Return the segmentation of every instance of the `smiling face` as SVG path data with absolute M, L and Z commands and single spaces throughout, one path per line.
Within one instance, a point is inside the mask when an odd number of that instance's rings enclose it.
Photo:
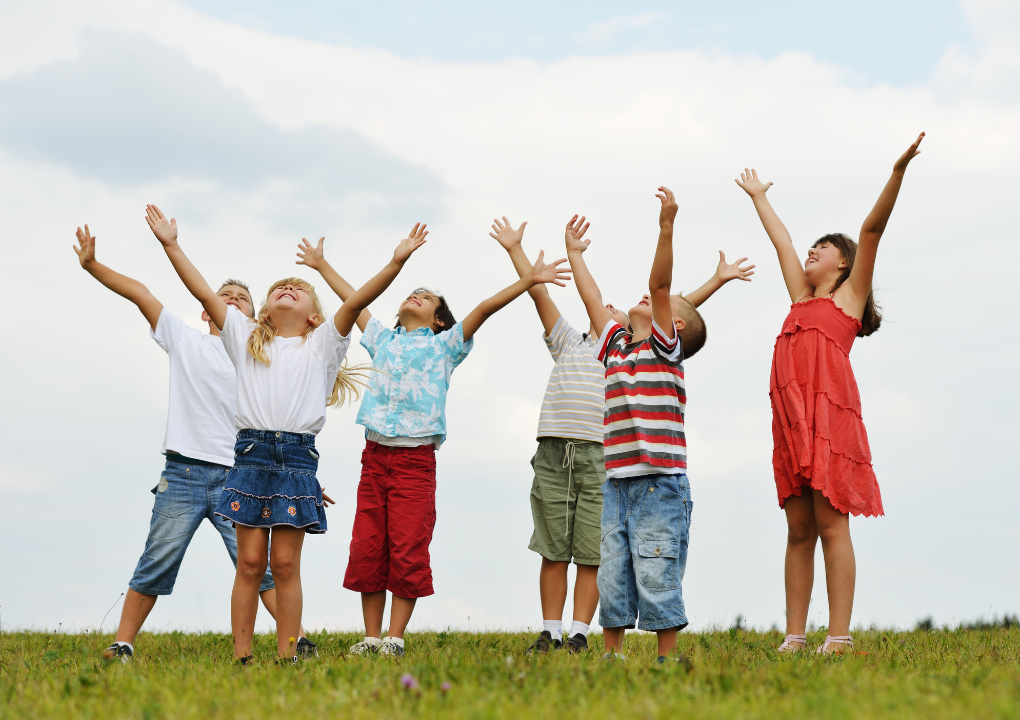
M 316 315 L 314 303 L 311 293 L 305 288 L 293 283 L 285 283 L 273 289 L 268 296 L 267 307 L 270 317 L 285 315 L 304 317 Z
M 399 325 L 409 332 L 422 327 L 428 327 L 437 333 L 445 329 L 441 321 L 437 321 L 436 315 L 442 304 L 439 296 L 431 292 L 419 290 L 409 295 L 401 305 L 398 311 Z
M 638 304 L 629 310 L 627 314 L 632 324 L 636 322 L 641 325 L 650 327 L 652 322 L 652 308 L 650 295 L 644 294 Z
M 833 284 L 844 272 L 849 265 L 838 247 L 830 242 L 820 241 L 813 247 L 809 249 L 807 258 L 804 267 L 806 276 L 809 282 L 817 288 L 824 285 Z
M 254 313 L 253 303 L 249 294 L 245 288 L 235 285 L 229 284 L 223 286 L 218 293 L 219 297 L 228 305 L 236 308 L 249 317 L 253 317 Z

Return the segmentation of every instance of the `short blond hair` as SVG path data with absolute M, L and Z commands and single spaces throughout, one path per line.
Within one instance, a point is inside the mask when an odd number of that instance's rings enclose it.
M 685 324 L 684 328 L 677 333 L 681 336 L 684 359 L 692 357 L 703 348 L 707 340 L 707 330 L 705 322 L 697 308 L 688 300 L 680 294 L 670 295 L 672 316 L 683 320 Z
M 248 338 L 247 349 L 255 360 L 268 366 L 271 362 L 265 349 L 276 338 L 276 329 L 268 315 L 268 299 L 277 288 L 288 285 L 300 288 L 309 294 L 312 300 L 314 312 L 318 319 L 317 323 L 308 325 L 304 333 L 304 338 L 325 321 L 325 313 L 313 286 L 300 278 L 290 277 L 276 282 L 269 289 L 266 297 L 255 319 L 255 327 Z M 331 393 L 327 399 L 326 406 L 341 406 L 348 400 L 360 398 L 360 389 L 367 386 L 365 370 L 371 369 L 367 366 L 347 367 L 346 357 L 339 370 Z

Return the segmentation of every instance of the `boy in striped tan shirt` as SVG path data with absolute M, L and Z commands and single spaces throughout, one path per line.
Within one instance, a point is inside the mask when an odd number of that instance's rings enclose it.
M 686 397 L 683 362 L 703 346 L 706 336 L 705 323 L 691 301 L 670 294 L 673 260 L 672 237 L 677 205 L 672 191 L 660 186 L 659 236 L 649 279 L 649 291 L 629 313 L 629 330 L 608 311 L 581 255 L 590 241 L 582 241 L 580 221 L 567 226 L 567 249 L 574 280 L 594 328 L 600 328 L 597 357 L 606 367 L 604 434 L 606 481 L 603 485 L 600 562 L 597 578 L 601 601 L 600 620 L 604 633 L 606 658 L 620 658 L 625 630 L 635 628 L 657 632 L 659 663 L 675 651 L 677 632 L 688 624 L 680 588 L 686 563 L 691 507 L 684 423 Z
M 541 555 L 540 590 L 544 629 L 527 651 L 543 653 L 563 647 L 573 653 L 587 651 L 587 634 L 600 598 L 597 579 L 600 556 L 601 520 L 606 473 L 603 449 L 603 429 L 605 402 L 605 367 L 596 357 L 599 333 L 593 322 L 586 333 L 578 332 L 563 318 L 545 287 L 534 287 L 530 293 L 544 327 L 544 339 L 555 362 L 542 405 L 537 434 L 538 448 L 532 460 L 534 479 L 530 495 L 535 529 L 528 547 Z M 525 223 L 515 230 L 506 217 L 494 221 L 492 236 L 506 249 L 519 274 L 531 271 L 531 266 L 521 246 Z M 736 278 L 749 280 L 754 267 L 739 268 L 745 258 L 728 265 L 723 254 L 714 276 L 688 298 L 698 306 L 727 282 Z M 576 566 L 573 618 L 567 637 L 563 640 L 562 619 L 568 588 L 568 567 L 572 559 Z M 575 217 L 567 226 L 567 237 L 581 240 L 589 225 Z M 603 307 L 611 318 L 622 326 L 630 325 L 627 315 L 608 304 Z

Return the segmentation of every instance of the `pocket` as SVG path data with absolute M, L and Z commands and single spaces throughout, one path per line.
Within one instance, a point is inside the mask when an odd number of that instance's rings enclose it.
M 601 539 L 603 542 L 609 534 L 620 525 L 620 494 L 619 481 L 607 480 L 602 486 L 603 503 L 601 517 Z
M 651 589 L 664 590 L 676 589 L 679 585 L 679 560 L 680 552 L 679 543 L 672 541 L 647 541 L 638 544 L 638 552 L 639 558 L 636 569 L 639 582 L 644 586 Z
M 162 475 L 155 495 L 154 512 L 168 518 L 178 517 L 190 511 L 193 505 L 192 490 L 190 478 L 180 476 L 167 468 Z M 160 487 L 165 484 L 165 490 L 160 491 Z M 180 473 L 186 476 L 188 473 Z
M 319 455 L 314 448 L 310 447 L 307 448 L 308 453 L 314 460 L 318 461 L 320 457 Z
M 256 441 L 237 441 L 235 444 L 235 450 L 234 457 L 238 458 L 250 452 L 256 446 Z

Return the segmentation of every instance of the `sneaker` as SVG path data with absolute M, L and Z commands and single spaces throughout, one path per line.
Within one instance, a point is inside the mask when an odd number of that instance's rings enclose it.
M 382 642 L 377 639 L 371 638 L 377 642 L 372 643 L 368 642 L 368 638 L 365 640 L 357 643 L 349 648 L 349 652 L 353 655 L 363 656 L 378 653 Z
M 526 655 L 537 653 L 542 654 L 547 654 L 551 650 L 558 650 L 562 648 L 563 644 L 562 640 L 553 640 L 550 631 L 543 631 L 525 652 Z
M 405 656 L 405 649 L 403 645 L 396 643 L 392 638 L 384 638 L 382 643 L 380 646 L 378 651 L 380 655 L 399 658 Z
M 239 658 L 235 658 L 233 662 L 236 665 L 240 667 L 247 667 L 254 664 L 254 659 L 253 655 L 249 655 Z
M 302 636 L 298 640 L 296 647 L 296 655 L 303 659 L 318 658 L 317 646 L 306 637 Z
M 613 661 L 625 661 L 627 657 L 623 654 L 611 652 L 607 652 L 602 656 L 601 660 L 606 662 Z
M 566 640 L 564 645 L 570 654 L 576 654 L 587 653 L 589 649 L 587 643 L 585 634 L 577 633 Z
M 114 643 L 102 653 L 103 660 L 111 661 L 119 659 L 121 663 L 126 664 L 132 661 L 133 653 L 131 648 L 126 645 Z

